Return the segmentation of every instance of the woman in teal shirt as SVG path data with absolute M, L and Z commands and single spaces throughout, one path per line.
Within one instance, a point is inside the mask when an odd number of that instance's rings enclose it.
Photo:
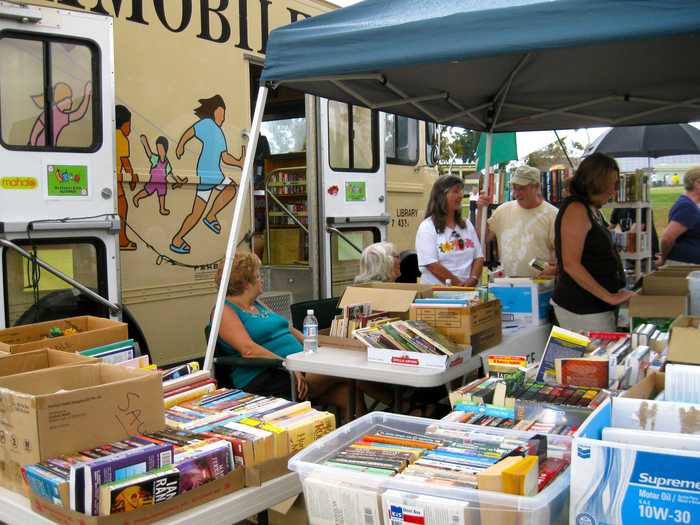
M 287 320 L 264 306 L 256 300 L 262 292 L 261 262 L 256 255 L 249 253 L 239 253 L 234 257 L 219 334 L 219 346 L 223 351 L 246 358 L 262 358 L 279 359 L 303 350 L 303 335 L 297 330 L 290 326 Z M 286 398 L 289 394 L 289 374 L 278 368 L 269 369 L 252 367 L 234 368 L 231 377 L 234 386 L 252 393 Z M 303 374 L 296 372 L 297 399 L 320 399 L 336 406 L 347 412 L 348 381 L 337 378 L 312 374 Z M 221 281 L 221 272 L 218 273 L 217 282 Z

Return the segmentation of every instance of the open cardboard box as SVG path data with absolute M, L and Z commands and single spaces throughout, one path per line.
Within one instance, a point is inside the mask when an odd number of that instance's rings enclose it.
M 0 377 L 2 377 L 49 368 L 82 364 L 95 364 L 101 362 L 97 359 L 73 353 L 69 353 L 51 349 L 42 349 L 15 354 L 6 354 L 0 358 Z
M 430 305 L 412 306 L 410 310 L 410 319 L 424 321 L 457 343 L 471 346 L 473 353 L 477 353 L 494 346 L 500 343 L 502 338 L 502 321 L 500 300 L 494 299 L 481 304 L 466 307 L 460 306 L 436 306 Z
M 100 363 L 48 368 L 0 378 L 0 458 L 3 469 L 0 483 L 12 490 L 23 492 L 23 484 L 20 471 L 21 465 L 39 462 L 63 454 L 120 440 L 138 433 L 161 430 L 165 425 L 161 374 L 157 372 Z
M 7 328 L 0 330 L 0 352 L 11 353 L 17 353 L 49 347 L 58 350 L 69 352 L 75 352 L 128 339 L 128 324 L 95 316 L 80 316 L 75 317 Z M 47 339 L 51 327 L 59 327 L 63 330 L 70 328 L 77 329 L 77 334 Z
M 374 312 L 384 312 L 403 319 L 408 319 L 411 305 L 416 298 L 423 298 L 432 296 L 432 286 L 423 284 L 370 282 L 365 284 L 347 287 L 339 303 L 339 308 L 352 304 L 365 303 L 370 303 Z
M 32 493 L 30 495 L 31 506 L 33 511 L 49 519 L 62 524 L 89 525 L 144 525 L 166 519 L 173 515 L 187 511 L 197 506 L 234 492 L 244 487 L 244 469 L 238 468 L 221 478 L 201 486 L 162 503 L 126 513 L 122 513 L 106 516 L 89 516 L 62 508 Z
M 632 297 L 629 302 L 629 310 L 631 330 L 640 324 L 649 322 L 655 324 L 660 330 L 665 330 L 677 316 L 687 314 L 689 305 L 688 286 L 686 275 L 677 275 L 666 272 L 654 272 L 644 277 L 642 289 L 639 294 Z
M 671 325 L 670 330 L 669 351 L 667 361 L 670 363 L 700 365 L 700 316 L 680 316 L 675 319 Z
M 665 374 L 661 372 L 653 372 L 645 377 L 644 379 L 621 394 L 620 397 L 624 397 L 636 399 L 655 399 L 657 395 L 665 389 Z

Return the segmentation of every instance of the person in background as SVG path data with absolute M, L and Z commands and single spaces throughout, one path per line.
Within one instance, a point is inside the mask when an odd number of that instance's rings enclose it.
M 257 256 L 251 253 L 239 253 L 234 256 L 218 338 L 218 347 L 225 354 L 251 358 L 282 359 L 291 354 L 303 351 L 303 335 L 291 326 L 285 318 L 269 309 L 257 300 L 262 292 L 261 262 Z M 279 368 L 238 367 L 233 369 L 231 376 L 233 386 L 260 395 L 288 398 L 290 393 L 290 377 L 286 370 Z M 295 372 L 297 399 L 321 399 L 340 408 L 348 418 L 348 382 L 339 378 Z M 357 411 L 363 414 L 365 409 L 362 396 L 358 397 Z M 220 285 L 223 265 L 220 265 L 216 281 Z
M 373 281 L 386 282 L 393 282 L 400 276 L 400 261 L 394 245 L 389 242 L 379 242 L 368 246 L 363 250 L 360 260 L 360 272 L 354 279 L 354 284 L 360 284 Z
M 535 277 L 541 275 L 554 275 L 556 271 L 554 239 L 554 225 L 558 209 L 542 197 L 540 185 L 540 173 L 538 169 L 530 166 L 519 166 L 510 180 L 514 200 L 499 205 L 487 221 L 487 242 L 496 239 L 498 246 L 498 254 L 506 277 Z M 479 211 L 477 217 L 477 224 L 481 224 L 481 211 L 491 203 L 492 197 L 482 194 L 479 199 Z M 543 272 L 533 268 L 528 264 L 535 258 L 548 262 L 547 266 Z
M 416 249 L 422 282 L 430 284 L 443 284 L 449 279 L 452 285 L 473 287 L 479 283 L 484 261 L 482 248 L 473 225 L 462 217 L 461 203 L 464 196 L 464 183 L 460 177 L 453 175 L 443 175 L 437 179 L 432 188 L 424 219 L 419 226 L 416 235 Z
M 569 195 L 562 203 L 555 222 L 555 247 L 558 269 L 557 279 L 552 299 L 555 315 L 561 327 L 575 331 L 614 331 L 616 326 L 616 307 L 630 298 L 634 292 L 623 290 L 625 279 L 622 263 L 600 209 L 615 192 L 620 169 L 614 159 L 598 152 L 583 160 L 569 184 Z
M 661 237 L 661 252 L 658 257 L 657 262 L 658 267 L 664 264 L 700 264 L 700 208 L 700 165 L 688 170 L 684 177 L 684 185 L 685 191 L 676 201 L 669 212 L 669 222 Z

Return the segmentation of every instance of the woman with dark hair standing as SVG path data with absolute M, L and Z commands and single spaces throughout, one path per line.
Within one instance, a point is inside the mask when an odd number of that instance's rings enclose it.
M 620 169 L 614 159 L 598 152 L 583 160 L 569 184 L 569 196 L 562 203 L 555 222 L 555 249 L 559 271 L 552 300 L 556 317 L 560 326 L 575 331 L 614 331 L 616 326 L 616 306 L 626 302 L 634 293 L 624 290 L 625 280 L 622 263 L 600 209 L 615 192 Z
M 460 177 L 452 175 L 445 175 L 438 178 L 432 188 L 424 219 L 418 227 L 416 238 L 416 249 L 422 282 L 430 284 L 443 284 L 449 279 L 452 285 L 472 287 L 478 285 L 483 267 L 484 259 L 481 245 L 473 225 L 462 217 L 461 204 L 464 194 L 464 183 Z
M 199 99 L 200 106 L 193 111 L 199 120 L 182 134 L 177 145 L 176 154 L 178 159 L 183 157 L 185 145 L 195 137 L 202 145 L 197 162 L 196 174 L 199 179 L 191 212 L 185 218 L 179 230 L 172 239 L 170 246 L 171 251 L 181 254 L 190 254 L 191 248 L 184 237 L 194 228 L 203 215 L 214 192 L 216 192 L 213 204 L 202 222 L 215 234 L 221 234 L 221 225 L 218 220 L 218 213 L 236 196 L 236 184 L 222 173 L 221 163 L 242 168 L 245 146 L 242 146 L 241 157 L 237 158 L 228 152 L 226 139 L 222 129 L 225 118 L 226 107 L 223 99 L 219 94 L 206 99 Z

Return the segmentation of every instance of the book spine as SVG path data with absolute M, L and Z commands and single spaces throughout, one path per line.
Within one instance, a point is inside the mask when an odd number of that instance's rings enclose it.
M 168 444 L 147 446 L 106 457 L 86 464 L 84 472 L 85 482 L 85 513 L 94 516 L 99 515 L 99 487 L 103 484 L 114 481 L 117 472 L 124 473 L 119 476 L 128 477 L 172 464 L 173 460 L 173 444 Z M 134 469 L 133 473 L 128 470 Z

